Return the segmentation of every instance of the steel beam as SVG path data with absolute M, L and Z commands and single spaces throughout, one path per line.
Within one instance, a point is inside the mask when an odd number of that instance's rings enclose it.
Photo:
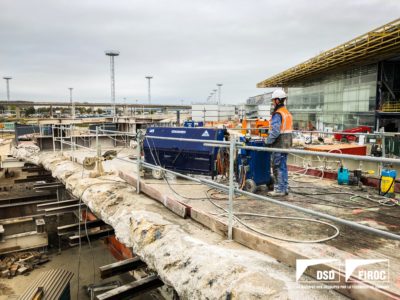
M 40 210 L 47 210 L 53 208 L 60 208 L 70 205 L 75 204 L 79 204 L 80 199 L 70 199 L 72 200 L 54 201 L 49 203 L 39 204 L 37 205 L 37 209 Z
M 85 226 L 88 229 L 94 228 L 106 225 L 103 220 L 99 219 L 91 221 L 83 222 L 77 223 L 60 226 L 57 227 L 58 233 L 58 235 L 63 235 L 71 233 L 73 233 L 79 230 L 79 225 L 81 228 L 81 230 L 85 230 Z
M 59 207 L 44 209 L 44 211 L 46 216 L 49 216 L 62 213 L 67 213 L 79 210 L 79 207 L 81 207 L 81 209 L 86 208 L 86 204 L 82 203 L 78 204 L 70 205 Z
M 14 180 L 14 183 L 26 183 L 31 182 L 42 181 L 53 180 L 54 178 L 50 175 L 36 175 L 38 176 L 21 179 L 18 179 Z
M 26 166 L 21 169 L 21 170 L 25 172 L 31 173 L 36 172 L 40 172 L 47 171 L 42 167 L 38 166 L 34 166 L 30 167 Z
M 17 207 L 29 205 L 44 205 L 49 202 L 54 200 L 52 199 L 43 199 L 39 200 L 31 201 L 17 203 L 5 204 L 0 205 L 0 209 L 12 208 Z
M 60 182 L 56 181 L 57 182 L 45 183 L 35 183 L 33 186 L 33 187 L 35 190 L 46 189 L 55 189 L 57 188 L 64 187 L 64 184 Z
M 87 241 L 87 236 L 91 239 L 96 239 L 104 237 L 108 237 L 114 235 L 114 230 L 113 228 L 109 226 L 108 228 L 101 229 L 97 231 L 92 232 L 88 232 L 86 236 L 86 232 L 82 232 L 80 236 L 78 235 L 74 235 L 69 237 L 70 244 L 71 246 L 80 244 L 79 243 L 79 241 Z
M 159 279 L 157 275 L 152 275 L 143 279 L 127 284 L 97 296 L 97 299 L 102 300 L 115 300 L 128 299 L 132 299 L 132 297 L 138 296 L 144 293 L 160 287 L 165 284 Z
M 103 266 L 100 267 L 100 274 L 102 279 L 104 279 L 130 271 L 146 266 L 146 263 L 145 263 L 137 257 L 127 259 Z
M 37 193 L 37 195 L 32 196 L 28 196 L 12 197 L 0 199 L 0 204 L 7 204 L 5 203 L 12 204 L 21 203 L 33 201 L 38 200 L 38 201 L 43 200 L 50 200 L 55 201 L 57 200 L 56 195 L 55 193 L 45 193 L 41 194 Z

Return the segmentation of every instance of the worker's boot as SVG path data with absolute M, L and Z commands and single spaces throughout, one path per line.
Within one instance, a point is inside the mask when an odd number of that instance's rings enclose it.
M 271 197 L 278 197 L 285 196 L 289 193 L 277 191 L 270 191 L 272 192 L 268 192 L 267 195 Z

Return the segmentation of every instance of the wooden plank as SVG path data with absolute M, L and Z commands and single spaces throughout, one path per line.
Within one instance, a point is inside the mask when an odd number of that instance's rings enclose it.
M 97 299 L 102 300 L 112 300 L 131 299 L 136 296 L 138 296 L 148 291 L 155 289 L 164 285 L 164 283 L 159 279 L 157 275 L 153 275 L 143 279 L 124 285 L 115 289 L 111 290 L 97 296 Z
M 273 257 L 279 261 L 291 267 L 296 267 L 296 259 L 306 259 L 311 257 L 304 256 L 301 252 L 294 250 L 287 246 L 287 243 L 265 238 L 255 233 L 250 232 L 244 229 L 233 227 L 233 240 L 251 249 L 265 253 Z M 346 283 L 344 274 L 338 270 L 335 270 L 340 280 L 340 284 L 349 286 L 350 288 L 344 289 L 335 289 L 339 292 L 349 297 L 356 299 L 381 299 L 388 300 L 399 299 L 399 296 L 382 288 L 378 288 L 372 285 L 352 277 L 354 281 L 350 283 Z M 215 232 L 225 237 L 227 234 L 228 227 L 226 223 L 217 219 L 213 216 L 192 207 L 191 212 L 191 218 L 196 221 Z M 309 267 L 306 274 L 314 278 L 317 270 L 315 267 Z M 327 265 L 318 265 L 318 270 L 325 269 L 331 269 L 331 267 Z M 358 288 L 361 286 L 371 288 Z M 356 286 L 352 288 L 350 286 Z
M 145 193 L 148 196 L 160 202 L 166 207 L 173 212 L 182 218 L 186 218 L 190 214 L 188 206 L 185 205 L 173 198 L 164 194 L 158 190 L 154 187 L 145 183 L 145 182 L 141 180 L 140 185 L 141 192 Z M 130 184 L 136 187 L 136 181 L 137 183 L 136 177 L 125 173 L 119 170 L 119 177 L 121 178 Z
M 233 228 L 233 239 L 239 243 L 254 250 L 263 252 L 290 266 L 296 266 L 296 259 L 309 258 L 305 256 L 298 251 L 293 250 L 285 246 L 285 243 L 281 243 L 273 240 L 264 238 L 256 234 L 240 228 Z M 353 282 L 345 282 L 345 277 L 344 273 L 337 270 L 335 270 L 339 277 L 341 285 L 346 285 L 350 288 L 342 289 L 335 289 L 339 292 L 354 299 L 383 299 L 387 300 L 392 299 L 399 299 L 399 296 L 392 293 L 382 288 L 377 288 L 370 284 L 352 277 Z M 306 274 L 314 278 L 317 269 L 313 267 L 309 267 Z M 318 268 L 320 271 L 321 267 L 330 268 L 328 265 L 319 265 Z M 371 288 L 358 288 L 361 287 L 365 287 L 368 286 Z
M 135 270 L 142 267 L 145 267 L 146 265 L 139 257 L 135 257 L 133 258 L 127 259 L 103 266 L 100 267 L 100 274 L 102 279 L 104 279 L 120 274 Z
M 191 218 L 201 224 L 205 226 L 215 232 L 225 237 L 227 236 L 228 232 L 228 226 L 224 223 L 216 219 L 210 215 L 206 213 L 195 208 L 191 208 Z

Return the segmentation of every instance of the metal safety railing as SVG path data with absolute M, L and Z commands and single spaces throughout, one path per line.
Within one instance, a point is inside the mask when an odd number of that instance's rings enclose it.
M 229 186 L 228 186 L 204 179 L 197 179 L 191 176 L 184 175 L 158 166 L 147 163 L 142 163 L 143 166 L 147 166 L 152 168 L 156 168 L 165 172 L 211 186 L 223 191 L 228 191 L 228 239 L 232 239 L 233 207 L 234 194 L 236 193 L 252 197 L 261 200 L 276 204 L 318 217 L 324 218 L 340 224 L 345 225 L 384 237 L 393 239 L 400 240 L 400 235 L 374 228 L 327 214 L 318 212 L 291 204 L 279 201 L 273 198 L 247 192 L 239 189 L 234 186 L 234 174 L 233 167 L 234 163 L 233 159 L 235 151 L 239 149 L 243 149 L 259 151 L 287 153 L 318 156 L 323 156 L 332 158 L 349 159 L 360 161 L 370 161 L 387 163 L 391 163 L 396 165 L 400 165 L 400 159 L 381 158 L 362 156 L 311 151 L 291 149 L 283 149 L 263 147 L 244 146 L 243 143 L 235 142 L 233 138 L 230 142 L 225 141 L 205 140 L 163 137 L 155 136 L 149 136 L 144 138 L 157 139 L 172 140 L 188 142 L 201 142 L 204 146 L 215 147 L 229 147 L 230 158 L 229 179 Z M 137 176 L 141 175 L 138 172 Z M 140 180 L 138 176 L 138 181 Z
M 362 136 L 367 137 L 373 137 L 377 139 L 381 145 L 382 157 L 384 157 L 392 155 L 399 156 L 400 153 L 398 149 L 395 149 L 395 145 L 396 141 L 400 139 L 400 133 L 390 132 L 356 132 L 330 131 L 315 131 L 297 130 L 293 130 L 293 133 L 297 133 L 306 136 L 310 135 L 311 141 L 315 134 L 319 136 L 317 137 L 322 137 L 334 135 L 340 135 L 345 138 L 347 138 L 350 136 L 355 136 L 358 138 Z M 264 127 L 256 128 L 255 126 L 250 128 L 228 128 L 229 130 L 233 130 L 249 132 L 257 130 L 262 130 L 266 128 Z M 371 144 L 376 142 L 376 139 L 374 142 L 365 140 L 364 144 Z
M 243 143 L 237 142 L 233 139 L 229 141 L 223 141 L 196 139 L 192 139 L 152 136 L 143 136 L 140 134 L 133 134 L 136 138 L 138 145 L 136 149 L 136 162 L 126 159 L 117 157 L 114 158 L 132 164 L 136 164 L 136 171 L 137 181 L 136 192 L 140 194 L 141 169 L 146 168 L 156 170 L 160 170 L 166 173 L 212 187 L 224 192 L 228 192 L 228 239 L 232 240 L 234 211 L 233 210 L 233 202 L 236 194 L 247 196 L 259 200 L 271 203 L 300 212 L 319 218 L 323 218 L 339 224 L 347 226 L 383 237 L 396 240 L 400 240 L 400 235 L 383 230 L 371 227 L 341 218 L 335 216 L 274 199 L 270 197 L 248 192 L 240 189 L 235 186 L 234 179 L 234 154 L 237 150 L 242 149 L 258 151 L 275 152 L 294 154 L 320 156 L 333 158 L 357 160 L 358 161 L 370 161 L 384 163 L 390 163 L 396 165 L 400 165 L 400 159 L 370 157 L 344 154 L 329 153 L 292 149 L 283 149 L 263 147 L 245 146 Z M 152 139 L 171 140 L 197 143 L 201 143 L 205 146 L 217 148 L 222 147 L 229 148 L 229 178 L 228 185 L 221 184 L 207 179 L 190 176 L 164 168 L 161 166 L 142 161 L 141 154 L 141 143 L 148 139 Z M 96 127 L 96 143 L 97 155 L 101 156 L 99 139 L 100 133 L 99 127 Z M 64 143 L 72 145 L 74 143 L 63 141 L 61 137 L 60 144 Z M 79 147 L 92 151 L 96 150 L 79 145 Z
M 94 149 L 80 145 L 75 140 L 83 136 L 78 134 L 73 134 L 75 127 L 72 123 L 71 125 L 51 125 L 51 131 L 53 142 L 53 151 L 56 151 L 56 143 L 59 143 L 61 152 L 63 149 L 63 144 L 71 146 L 70 150 L 74 151 L 76 148 L 80 148 L 92 151 L 96 151 Z M 96 150 L 99 137 L 108 137 L 115 140 L 115 137 L 125 136 L 124 143 L 126 147 L 128 142 L 128 137 L 136 137 L 136 133 L 117 131 L 104 129 L 98 126 L 97 125 L 96 130 L 88 130 L 89 138 L 96 137 Z

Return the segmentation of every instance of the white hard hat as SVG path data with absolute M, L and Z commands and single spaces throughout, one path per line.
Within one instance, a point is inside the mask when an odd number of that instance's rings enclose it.
M 281 89 L 279 89 L 275 90 L 272 94 L 272 98 L 271 96 L 272 101 L 274 99 L 282 99 L 287 98 L 287 96 L 285 92 Z

